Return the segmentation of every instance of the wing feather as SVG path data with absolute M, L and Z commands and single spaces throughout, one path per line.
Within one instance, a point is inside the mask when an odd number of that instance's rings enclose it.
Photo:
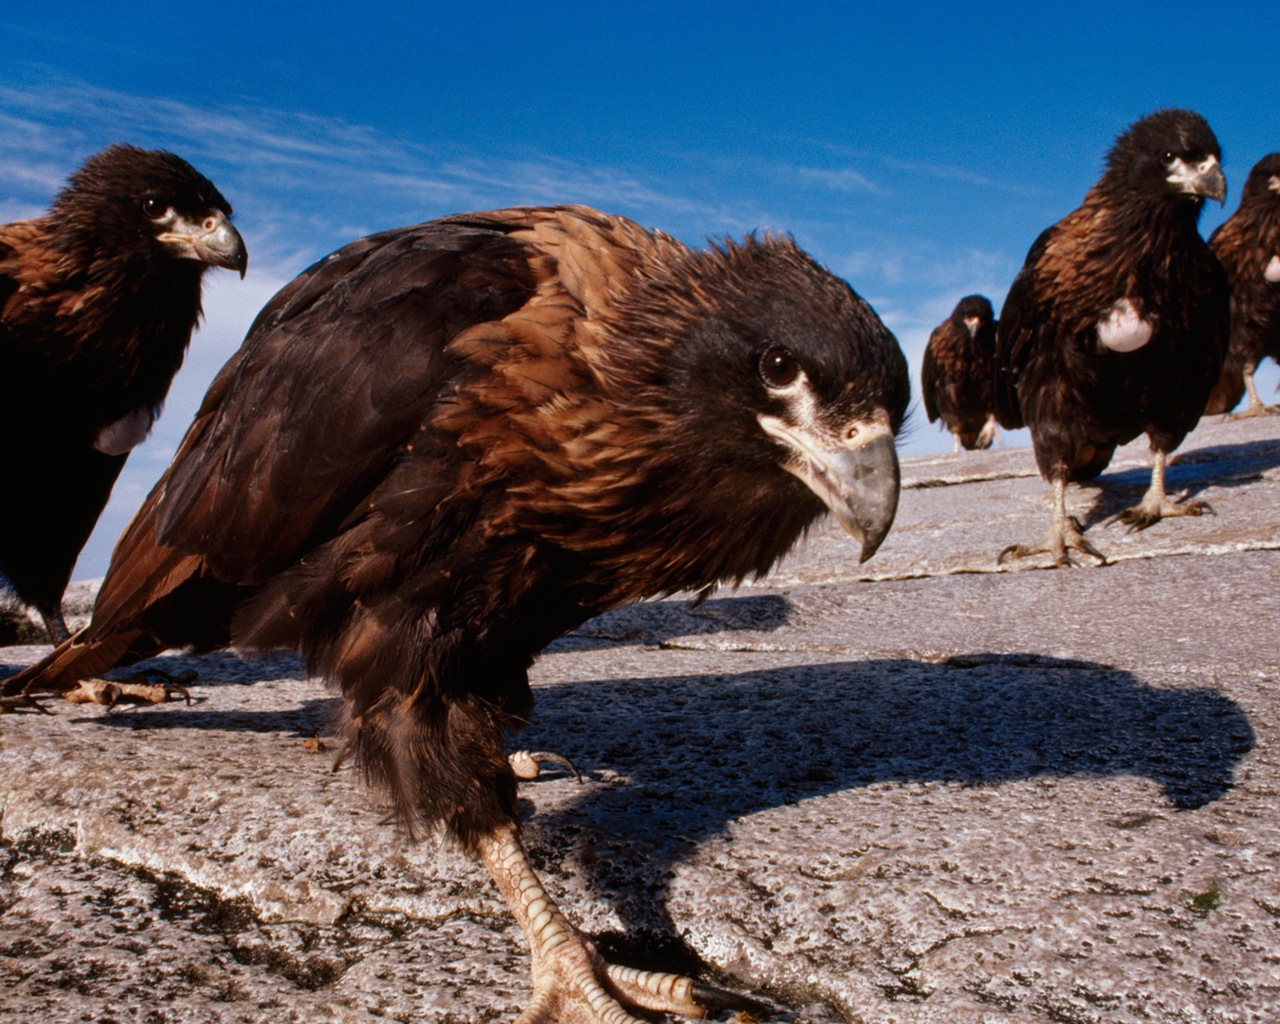
M 360 240 L 313 266 L 272 300 L 255 321 L 241 349 L 216 377 L 172 464 L 121 539 L 100 602 L 105 609 L 118 600 L 138 608 L 190 577 L 208 573 L 224 583 L 251 585 L 269 578 L 352 515 L 377 481 L 389 473 L 458 368 L 459 360 L 446 352 L 446 343 L 469 326 L 506 315 L 523 304 L 536 288 L 525 247 L 501 232 L 435 221 Z

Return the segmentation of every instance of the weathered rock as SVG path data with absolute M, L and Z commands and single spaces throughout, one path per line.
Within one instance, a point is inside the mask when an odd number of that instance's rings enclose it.
M 529 847 L 564 909 L 624 961 L 685 969 L 776 1002 L 779 1020 L 913 1024 L 1269 1024 L 1280 1017 L 1280 637 L 1280 437 L 1280 422 L 1209 423 L 1190 438 L 1169 482 L 1213 503 L 1218 515 L 1172 520 L 1135 535 L 1101 522 L 1146 488 L 1143 446 L 1125 448 L 1098 488 L 1073 488 L 1068 499 L 1115 565 L 1073 571 L 995 570 L 998 550 L 1044 532 L 1049 498 L 1026 449 L 910 460 L 898 524 L 875 560 L 859 567 L 853 543 L 825 526 L 771 579 L 700 605 L 662 601 L 605 615 L 559 643 L 535 666 L 538 717 L 522 743 L 565 753 L 586 771 L 586 784 L 551 777 L 526 786 Z M 200 671 L 194 704 L 116 712 L 62 705 L 50 716 L 0 716 L 0 1020 L 64 1022 L 491 1021 L 512 1018 L 529 994 L 524 943 L 481 870 L 436 840 L 413 844 L 390 828 L 354 771 L 332 771 L 328 695 L 286 656 L 246 662 L 227 654 L 164 663 Z M 7 648 L 0 661 L 24 665 L 46 648 Z
M 21 644 L 39 644 L 47 641 L 48 635 L 43 622 L 38 613 L 24 605 L 15 595 L 4 589 L 0 589 L 0 647 Z M 99 581 L 75 582 L 68 586 L 63 601 L 63 614 L 68 628 L 74 631 L 84 626 L 89 621 Z

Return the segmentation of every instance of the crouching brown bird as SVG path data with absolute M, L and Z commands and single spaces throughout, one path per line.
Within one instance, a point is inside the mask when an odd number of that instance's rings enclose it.
M 787 240 L 768 236 L 694 252 L 667 236 L 579 206 L 456 216 L 355 241 L 303 273 L 261 311 L 243 346 L 217 377 L 172 463 L 120 540 L 88 626 L 39 664 L 4 683 L 7 697 L 73 689 L 82 678 L 170 646 L 298 649 L 310 670 L 341 690 L 349 749 L 411 829 L 441 825 L 486 864 L 531 944 L 536 992 L 521 1021 L 630 1021 L 626 1007 L 701 1014 L 707 995 L 690 980 L 607 965 L 553 906 L 522 852 L 516 819 L 516 776 L 504 742 L 532 708 L 527 671 L 542 647 L 595 614 L 635 599 L 732 583 L 765 573 L 827 508 L 860 542 L 863 559 L 875 552 L 894 518 L 899 485 L 894 440 L 909 400 L 907 367 L 894 338 L 862 299 Z
M 1238 416 L 1255 416 L 1280 413 L 1280 407 L 1266 405 L 1258 396 L 1253 376 L 1260 361 L 1268 356 L 1280 361 L 1280 153 L 1271 153 L 1255 163 L 1244 186 L 1239 207 L 1210 237 L 1209 244 L 1225 268 L 1231 283 L 1231 323 L 1228 353 L 1219 380 L 1206 404 L 1206 414 L 1229 413 L 1247 392 L 1250 403 Z
M 926 346 L 922 366 L 922 394 L 930 423 L 940 420 L 953 437 L 954 451 L 988 449 L 996 439 L 995 390 L 995 348 L 996 324 L 990 300 L 981 295 L 971 295 L 961 299 L 947 320 L 933 330 Z
M 1086 195 L 1080 207 L 1038 236 L 1006 297 L 997 330 L 998 418 L 1004 428 L 1029 427 L 1039 471 L 1054 488 L 1050 530 L 1039 544 L 1009 546 L 998 559 L 1050 553 L 1056 565 L 1069 565 L 1072 548 L 1105 563 L 1105 556 L 1083 537 L 1080 524 L 1065 512 L 1066 483 L 1093 479 L 1106 468 L 1116 447 L 1146 432 L 1156 456 L 1150 486 L 1141 502 L 1115 518 L 1141 530 L 1168 516 L 1201 514 L 1209 508 L 1202 502 L 1172 503 L 1164 486 L 1166 459 L 1198 421 L 1222 365 L 1228 338 L 1229 288 L 1224 270 L 1199 234 L 1197 222 L 1205 199 L 1225 200 L 1226 189 L 1217 140 L 1204 118 L 1190 111 L 1165 108 L 1136 121 L 1118 138 L 1108 155 L 1104 174 Z
M 0 226 L 0 434 L 5 440 L 0 462 L 8 496 L 0 504 L 0 575 L 17 596 L 40 613 L 54 641 L 67 638 L 60 602 L 77 558 L 98 519 L 131 449 L 146 437 L 180 365 L 201 311 L 201 279 L 209 264 L 245 272 L 247 257 L 243 241 L 229 221 L 231 207 L 212 183 L 172 153 L 114 145 L 88 159 L 56 197 L 47 216 Z

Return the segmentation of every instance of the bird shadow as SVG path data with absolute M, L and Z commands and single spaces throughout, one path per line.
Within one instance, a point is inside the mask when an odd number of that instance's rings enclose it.
M 725 632 L 772 632 L 786 626 L 791 619 L 792 605 L 784 596 L 774 594 L 716 598 L 700 602 L 692 598 L 688 601 L 668 600 L 635 603 L 597 616 L 550 646 L 547 651 L 587 650 L 630 644 L 661 646 L 676 638 L 708 635 Z
M 186 672 L 195 672 L 195 679 L 191 686 L 245 686 L 260 682 L 305 677 L 307 673 L 300 657 L 292 652 L 248 653 L 243 656 L 229 651 L 217 651 L 200 654 L 184 653 L 170 653 L 104 672 L 103 678 L 119 680 L 141 673 L 152 672 L 176 678 Z M 28 661 L 14 662 L 0 659 L 0 681 L 27 667 Z M 41 645 L 40 655 L 47 653 L 51 648 Z M 5 648 L 0 648 L 0 658 L 5 660 Z
M 538 689 L 537 719 L 520 744 L 557 750 L 585 769 L 608 768 L 566 804 L 531 819 L 532 847 L 574 850 L 574 863 L 586 874 L 590 888 L 613 905 L 623 925 L 620 934 L 599 937 L 612 955 L 639 956 L 676 971 L 695 963 L 665 909 L 664 879 L 703 842 L 741 818 L 815 797 L 886 783 L 947 782 L 973 788 L 1032 778 L 1145 776 L 1158 784 L 1172 808 L 1189 811 L 1219 799 L 1231 789 L 1236 766 L 1256 741 L 1245 711 L 1218 690 L 1150 686 L 1128 672 L 1093 663 L 984 652 L 936 665 L 893 659 L 800 666 L 721 675 L 601 680 Z
M 300 739 L 311 739 L 332 734 L 341 703 L 340 698 L 320 696 L 303 700 L 293 706 L 283 708 L 234 710 L 222 708 L 211 710 L 198 706 L 148 705 L 123 707 L 109 711 L 90 705 L 91 711 L 71 721 L 90 722 L 99 726 L 140 732 L 161 733 L 177 730 L 219 730 L 238 733 L 291 735 Z M 318 680 L 314 686 L 322 688 Z
M 1225 488 L 1241 487 L 1257 482 L 1265 473 L 1280 466 L 1280 438 L 1202 447 L 1175 454 L 1169 461 L 1166 471 L 1166 488 L 1170 493 L 1190 500 L 1210 487 Z M 1138 502 L 1151 482 L 1151 470 L 1148 466 L 1106 473 L 1082 486 L 1093 491 L 1093 503 L 1083 517 L 1083 525 L 1088 528 L 1111 518 Z

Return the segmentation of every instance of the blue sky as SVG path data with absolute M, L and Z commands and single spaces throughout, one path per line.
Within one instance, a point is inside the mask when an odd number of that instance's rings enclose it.
M 529 203 L 584 202 L 663 229 L 690 243 L 757 230 L 786 231 L 869 300 L 900 340 L 915 374 L 929 332 L 965 293 L 983 292 L 998 306 L 1035 235 L 1080 202 L 1114 137 L 1136 118 L 1159 106 L 1189 106 L 1207 117 L 1222 144 L 1230 191 L 1225 210 L 1209 207 L 1201 224 L 1206 235 L 1232 211 L 1251 164 L 1280 145 L 1275 99 L 1280 20 L 1262 3 L 576 3 L 287 3 L 70 3 L 8 0 L 0 4 L 0 221 L 36 215 L 82 159 L 113 140 L 170 149 L 189 159 L 229 197 L 251 254 L 247 280 L 221 270 L 206 277 L 206 317 L 153 436 L 133 455 L 75 576 L 100 575 L 115 538 L 170 458 L 207 384 L 269 296 L 310 262 L 361 234 L 455 212 Z M 949 450 L 950 441 L 917 410 L 902 447 L 906 455 Z

